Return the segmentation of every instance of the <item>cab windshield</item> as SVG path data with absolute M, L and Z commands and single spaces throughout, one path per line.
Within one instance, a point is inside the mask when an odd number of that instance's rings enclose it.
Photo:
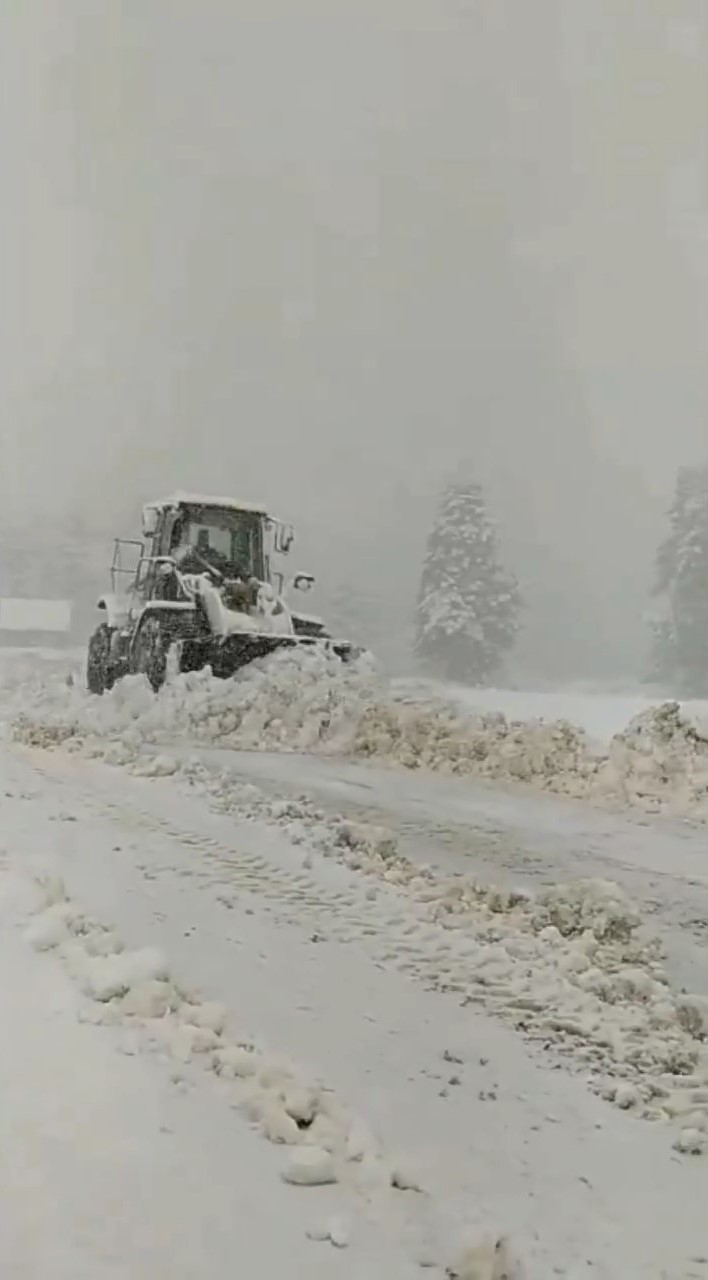
M 230 509 L 204 508 L 191 508 L 184 511 L 174 530 L 173 539 L 175 555 L 181 559 L 188 557 L 198 562 L 204 561 L 226 577 L 263 577 L 263 553 L 261 531 L 261 519 L 258 514 Z

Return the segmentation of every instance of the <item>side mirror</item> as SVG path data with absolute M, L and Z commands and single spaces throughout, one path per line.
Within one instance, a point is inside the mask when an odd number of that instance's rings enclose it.
M 145 537 L 151 537 L 157 532 L 158 522 L 158 510 L 154 507 L 147 506 L 143 508 L 143 533 Z
M 309 592 L 315 584 L 315 578 L 313 575 L 305 573 L 297 573 L 293 580 L 293 585 L 294 589 L 305 592 Z
M 292 526 L 277 523 L 275 527 L 275 549 L 277 553 L 287 555 L 293 545 L 294 537 L 294 531 Z

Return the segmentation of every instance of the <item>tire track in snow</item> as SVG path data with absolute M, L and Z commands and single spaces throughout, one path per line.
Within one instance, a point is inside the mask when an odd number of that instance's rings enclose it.
M 689 1131 L 692 1148 L 703 1149 L 708 1128 L 708 1065 L 705 1054 L 681 1029 L 673 1012 L 661 1014 L 668 1025 L 654 1027 L 638 1014 L 644 1000 L 640 984 L 652 981 L 644 957 L 610 958 L 610 979 L 639 984 L 633 1003 L 624 1004 L 617 993 L 600 999 L 579 989 L 572 972 L 581 962 L 590 967 L 581 947 L 562 950 L 508 926 L 503 915 L 491 921 L 480 912 L 436 914 L 435 906 L 406 894 L 401 887 L 368 878 L 316 855 L 318 879 L 303 868 L 303 848 L 290 848 L 282 838 L 271 843 L 275 861 L 248 850 L 248 827 L 241 823 L 241 834 L 236 842 L 195 829 L 187 817 L 163 817 L 135 795 L 119 804 L 107 794 L 105 780 L 93 775 L 90 793 L 79 779 L 85 802 L 115 822 L 169 841 L 184 853 L 200 851 L 202 866 L 165 864 L 139 868 L 147 878 L 182 875 L 227 905 L 229 892 L 250 896 L 257 907 L 285 925 L 309 932 L 311 941 L 360 946 L 379 968 L 395 970 L 433 991 L 451 994 L 464 1004 L 491 1012 L 558 1057 L 569 1070 L 582 1070 L 611 1099 L 651 1120 L 678 1118 L 682 1134 Z M 34 764 L 44 775 L 67 781 L 72 770 L 68 760 L 44 756 Z M 220 828 L 230 819 L 209 812 L 209 823 Z M 172 799 L 184 810 L 184 798 L 178 792 Z M 629 966 L 632 959 L 642 966 L 640 976 Z M 312 853 L 304 861 L 315 866 Z

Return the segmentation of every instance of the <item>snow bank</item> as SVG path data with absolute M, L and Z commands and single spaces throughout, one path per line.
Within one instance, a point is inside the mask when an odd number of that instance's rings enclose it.
M 275 1056 L 249 1036 L 237 1034 L 223 1005 L 202 1000 L 192 992 L 188 998 L 173 979 L 164 958 L 150 948 L 133 952 L 123 949 L 111 928 L 92 920 L 67 899 L 62 881 L 41 882 L 42 900 L 25 933 L 25 941 L 39 951 L 54 950 L 91 1004 L 81 1019 L 95 1024 L 129 1028 L 138 1035 L 130 1040 L 132 1054 L 138 1049 L 156 1052 L 173 1060 L 172 1079 L 177 1087 L 186 1087 L 193 1071 L 206 1070 L 218 1078 L 221 1093 L 270 1143 L 287 1148 L 279 1168 L 282 1181 L 296 1189 L 321 1188 L 336 1184 L 353 1193 L 352 1204 L 361 1215 L 368 1200 L 375 1200 L 378 1219 L 382 1197 L 418 1187 L 393 1174 L 398 1167 L 384 1151 L 366 1125 L 352 1116 L 331 1091 L 304 1080 L 291 1062 Z M 306 1233 L 310 1239 L 330 1242 L 337 1250 L 349 1247 L 352 1226 L 347 1216 L 337 1215 Z M 99 935 L 115 941 L 115 950 L 98 958 L 88 942 Z M 444 1267 L 447 1242 L 439 1239 L 430 1266 Z M 508 1270 L 509 1277 L 521 1277 L 521 1272 Z
M 678 703 L 669 702 L 638 715 L 624 731 L 613 738 L 607 756 L 600 766 L 593 791 L 600 797 L 607 795 L 624 803 L 659 812 L 663 811 L 705 819 L 708 815 L 708 723 L 701 713 L 683 711 Z
M 527 782 L 573 795 L 585 794 L 597 763 L 582 732 L 565 723 L 529 722 L 525 724 L 509 722 L 500 714 L 462 718 L 446 705 L 421 706 L 392 702 L 378 702 L 364 708 L 353 737 L 353 753 L 360 756 L 379 758 L 412 769 L 424 768 L 443 773 L 478 776 L 492 779 Z
M 19 693 L 12 708 L 18 736 L 37 745 L 50 745 L 71 739 L 111 740 L 133 750 L 144 742 L 158 742 L 178 737 L 247 749 L 312 750 L 325 745 L 333 750 L 349 748 L 353 729 L 366 706 L 385 695 L 385 687 L 366 658 L 346 666 L 322 651 L 284 651 L 249 666 L 228 682 L 215 679 L 208 671 L 177 676 L 156 697 L 142 677 L 126 677 L 103 699 L 93 699 L 76 683 L 68 687 L 65 680 L 48 681 Z
M 632 805 L 651 811 L 708 818 L 708 726 L 673 702 L 641 712 L 611 742 L 608 751 L 598 754 L 583 731 L 564 721 L 510 721 L 500 713 L 464 714 L 454 705 L 392 685 L 378 675 L 367 658 L 346 666 L 320 650 L 282 652 L 247 668 L 231 681 L 218 681 L 208 671 L 175 677 L 156 698 L 142 678 L 125 678 L 103 699 L 92 698 L 77 684 L 57 675 L 5 693 L 5 711 L 19 740 L 42 748 L 63 744 L 152 775 L 170 774 L 175 767 L 164 755 L 139 762 L 146 745 L 163 746 L 177 740 L 216 744 L 225 748 L 330 752 L 380 760 L 407 768 L 530 784 L 554 792 L 611 805 Z
M 625 687 L 611 693 L 606 687 L 595 690 L 573 687 L 540 689 L 475 688 L 418 677 L 398 678 L 392 681 L 397 693 L 413 695 L 420 700 L 426 697 L 455 706 L 461 714 L 472 715 L 488 712 L 502 712 L 508 720 L 524 722 L 538 720 L 569 722 L 584 730 L 592 743 L 600 750 L 605 750 L 613 736 L 624 729 L 633 718 L 656 705 L 657 696 L 648 697 L 645 689 L 639 692 L 627 692 Z

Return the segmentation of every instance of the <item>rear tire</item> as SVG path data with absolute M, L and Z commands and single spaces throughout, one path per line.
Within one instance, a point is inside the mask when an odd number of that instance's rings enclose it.
M 90 639 L 88 648 L 86 677 L 88 690 L 91 694 L 99 696 L 110 690 L 115 682 L 115 678 L 110 665 L 111 630 L 104 622 L 95 631 Z

